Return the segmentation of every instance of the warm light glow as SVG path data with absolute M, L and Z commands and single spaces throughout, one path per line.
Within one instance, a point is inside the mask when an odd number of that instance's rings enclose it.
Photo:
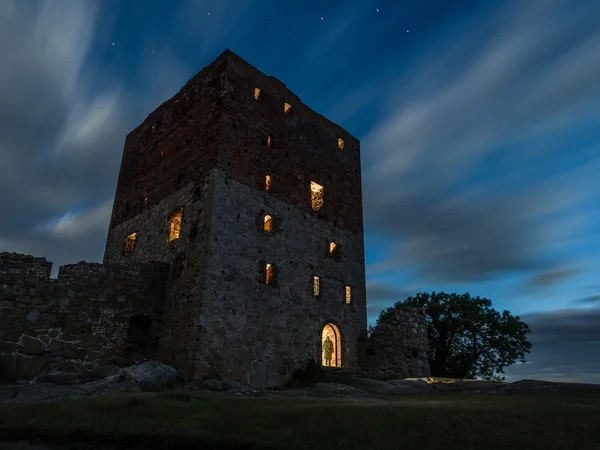
M 258 100 L 259 99 L 261 90 L 259 88 L 255 88 L 254 91 L 254 96 L 255 100 Z
M 267 141 L 268 147 L 272 147 L 273 145 L 273 139 L 272 135 L 269 135 L 267 139 Z
M 180 208 L 172 213 L 169 219 L 169 237 L 168 242 L 179 238 L 180 234 L 181 225 L 183 208 Z
M 341 341 L 339 329 L 334 323 L 327 323 L 323 329 L 322 334 L 322 365 L 329 367 L 341 367 Z
M 313 295 L 315 296 L 319 296 L 320 294 L 320 281 L 318 276 L 314 276 L 313 279 Z
M 125 253 L 130 255 L 133 251 L 135 246 L 136 241 L 137 233 L 133 233 L 129 235 L 128 235 L 126 239 L 125 246 Z
M 143 205 L 146 206 L 148 201 L 148 197 L 149 196 L 145 195 L 143 201 Z
M 345 289 L 345 300 L 346 304 L 350 304 L 351 302 L 351 288 L 350 286 L 346 286 Z
M 311 201 L 313 210 L 318 210 L 322 208 L 323 204 L 323 193 L 324 189 L 323 186 L 311 181 Z
M 266 274 L 265 283 L 268 285 L 272 284 L 273 280 L 273 268 L 272 264 L 267 263 L 266 266 Z
M 335 242 L 331 241 L 329 247 L 329 252 L 330 256 L 336 255 L 335 254 L 337 249 L 337 245 Z
M 273 231 L 272 230 L 272 217 L 269 215 L 265 215 L 264 218 L 264 228 L 263 226 L 264 231 L 269 232 Z
M 291 110 L 291 105 L 288 103 L 284 103 L 284 114 L 289 114 L 289 113 Z
M 344 148 L 344 140 L 342 138 L 338 138 L 338 149 L 343 150 Z
M 266 181 L 265 188 L 267 191 L 271 190 L 272 184 L 272 180 L 270 175 L 267 175 L 266 177 Z
M 164 151 L 162 150 L 160 150 L 160 159 L 163 159 L 164 157 Z

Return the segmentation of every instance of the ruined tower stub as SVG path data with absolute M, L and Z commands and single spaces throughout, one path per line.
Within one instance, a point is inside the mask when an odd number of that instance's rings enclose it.
M 338 126 L 309 108 L 279 80 L 267 76 L 227 49 L 127 136 L 108 236 L 104 261 L 125 264 L 150 261 L 168 262 L 171 267 L 163 313 L 159 358 L 196 378 L 216 374 L 257 385 L 278 385 L 311 358 L 321 362 L 323 329 L 331 322 L 338 336 L 336 360 L 342 367 L 355 368 L 358 362 L 358 340 L 366 335 L 366 304 L 360 158 L 360 142 Z

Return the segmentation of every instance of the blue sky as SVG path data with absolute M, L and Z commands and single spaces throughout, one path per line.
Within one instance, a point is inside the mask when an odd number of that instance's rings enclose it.
M 135 1 L 1 0 L 0 5 L 0 155 L 0 211 L 0 249 L 45 256 L 57 266 L 82 260 L 101 261 L 125 135 L 227 47 L 267 74 L 279 78 L 309 106 L 333 120 L 361 140 L 369 316 L 372 324 L 382 309 L 419 291 L 467 292 L 492 299 L 495 309 L 508 309 L 530 323 L 534 347 L 527 363 L 507 370 L 511 377 L 600 382 L 600 206 L 599 195 L 600 143 L 600 39 L 596 18 L 600 16 L 600 3 L 586 0 L 470 1 L 271 1 L 227 0 Z

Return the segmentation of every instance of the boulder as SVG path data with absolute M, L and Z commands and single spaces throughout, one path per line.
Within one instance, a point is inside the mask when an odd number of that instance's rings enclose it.
M 132 366 L 124 369 L 123 373 L 126 380 L 130 380 L 136 382 L 142 390 L 150 391 L 151 390 L 159 390 L 175 383 L 177 378 L 177 371 L 174 367 L 155 361 L 148 361 L 141 364 Z
M 229 380 L 225 379 L 227 380 L 222 380 L 222 390 L 224 391 L 228 391 L 236 389 L 241 389 L 241 387 L 242 387 L 240 383 L 232 380 Z
M 221 392 L 223 389 L 223 384 L 220 380 L 212 379 L 208 379 L 210 380 L 205 380 L 201 385 L 201 389 L 206 389 L 213 392 Z
M 23 346 L 20 350 L 20 353 L 27 355 L 44 355 L 46 351 L 46 345 L 40 340 L 30 336 L 24 334 L 21 341 Z

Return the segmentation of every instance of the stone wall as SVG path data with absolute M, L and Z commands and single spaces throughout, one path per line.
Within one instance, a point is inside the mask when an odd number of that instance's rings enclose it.
M 156 357 L 167 269 L 164 264 L 157 263 L 123 267 L 112 267 L 82 262 L 61 267 L 56 281 L 45 276 L 51 265 L 45 259 L 12 253 L 0 253 L 0 273 L 2 278 L 0 286 L 0 377 L 2 381 L 33 377 L 42 371 L 75 368 L 92 368 L 105 364 L 117 364 Z M 134 325 L 141 321 L 145 323 L 145 344 L 132 340 L 130 323 Z
M 360 371 L 365 374 L 382 375 L 394 375 L 401 378 L 422 377 L 430 376 L 427 329 L 424 313 L 417 308 L 410 307 L 396 308 L 393 315 L 380 320 L 368 339 L 360 344 Z
M 311 357 L 321 363 L 321 332 L 326 322 L 333 322 L 340 329 L 343 367 L 357 368 L 358 339 L 366 335 L 366 294 L 362 234 L 341 229 L 292 205 L 282 202 L 265 191 L 257 191 L 235 180 L 219 169 L 212 169 L 211 174 L 213 187 L 211 227 L 212 233 L 208 243 L 203 309 L 198 322 L 198 335 L 203 344 L 197 348 L 200 374 L 212 370 L 221 376 L 256 385 L 277 386 L 286 381 L 294 370 L 304 365 Z M 266 262 L 273 264 L 276 270 L 276 282 L 272 285 L 264 284 Z M 262 230 L 264 213 L 273 215 L 275 226 L 271 234 Z M 328 256 L 329 241 L 336 241 L 340 245 L 337 257 Z M 320 276 L 320 296 L 313 296 L 313 276 Z M 351 304 L 345 304 L 345 284 L 353 287 Z
M 259 191 L 264 190 L 266 175 L 272 175 L 272 187 L 270 195 L 304 213 L 315 214 L 343 229 L 356 233 L 363 233 L 360 142 L 344 129 L 305 105 L 298 96 L 289 90 L 284 83 L 271 76 L 267 76 L 234 54 L 230 52 L 227 56 L 227 64 L 221 78 L 224 101 L 221 108 L 222 124 L 220 128 L 218 165 L 239 181 Z M 325 199 L 323 208 L 317 213 L 311 209 L 310 196 L 310 186 L 311 180 L 323 186 Z M 338 149 L 338 137 L 344 140 L 344 150 Z M 284 115 L 284 106 L 286 102 L 291 105 L 291 110 Z M 258 101 L 254 97 L 254 88 L 261 89 Z M 267 146 L 267 138 L 272 135 L 272 147 Z

